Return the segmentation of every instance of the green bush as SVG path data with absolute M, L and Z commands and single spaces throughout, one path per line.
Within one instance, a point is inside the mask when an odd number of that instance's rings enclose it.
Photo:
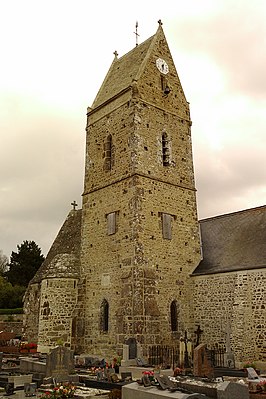
M 0 315 L 10 315 L 23 314 L 23 308 L 16 308 L 12 309 L 0 309 Z

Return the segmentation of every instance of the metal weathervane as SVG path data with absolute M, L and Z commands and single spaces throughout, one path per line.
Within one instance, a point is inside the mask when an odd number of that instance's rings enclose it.
M 138 46 L 138 38 L 140 35 L 138 33 L 138 21 L 136 21 L 135 30 L 134 34 L 136 35 L 136 46 Z

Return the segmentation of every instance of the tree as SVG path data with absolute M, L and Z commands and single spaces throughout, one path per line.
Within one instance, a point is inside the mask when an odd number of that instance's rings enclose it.
M 6 309 L 19 308 L 23 306 L 23 301 L 22 303 L 24 292 L 25 294 L 26 287 L 18 286 L 12 286 L 12 284 L 2 277 L 0 275 L 0 308 L 2 309 Z
M 10 263 L 8 264 L 9 270 L 5 274 L 8 280 L 13 286 L 16 285 L 26 287 L 37 271 L 45 259 L 41 252 L 41 250 L 38 246 L 34 241 L 23 241 L 22 245 L 17 245 L 18 252 L 11 252 Z
M 7 271 L 8 265 L 8 257 L 5 255 L 4 255 L 2 250 L 0 250 L 0 276 L 4 276 L 5 272 Z

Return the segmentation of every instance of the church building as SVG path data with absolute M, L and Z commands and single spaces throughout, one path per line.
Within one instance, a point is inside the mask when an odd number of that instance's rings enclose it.
M 38 341 L 38 350 L 46 352 L 60 342 L 77 352 L 111 358 L 122 354 L 125 343 L 135 341 L 146 359 L 152 346 L 179 346 L 180 338 L 186 333 L 193 340 L 198 326 L 202 329 L 201 342 L 212 345 L 229 343 L 237 365 L 251 360 L 266 366 L 266 314 L 265 310 L 266 254 L 266 206 L 198 221 L 192 151 L 190 110 L 163 31 L 161 21 L 155 34 L 120 58 L 115 51 L 113 61 L 91 107 L 87 110 L 85 175 L 81 209 L 71 210 L 51 247 L 46 259 L 30 283 L 24 298 L 24 320 L 25 336 L 28 341 Z

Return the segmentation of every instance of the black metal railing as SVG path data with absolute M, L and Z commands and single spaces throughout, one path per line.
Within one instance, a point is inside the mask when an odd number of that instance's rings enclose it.
M 172 367 L 173 369 L 179 365 L 180 360 L 180 356 L 179 347 L 175 346 L 158 345 L 154 345 L 149 348 L 148 363 L 156 367 L 157 366 L 159 366 L 165 368 L 170 368 Z
M 210 358 L 214 367 L 225 367 L 225 347 L 222 345 L 217 344 L 209 348 L 208 349 L 210 353 Z

